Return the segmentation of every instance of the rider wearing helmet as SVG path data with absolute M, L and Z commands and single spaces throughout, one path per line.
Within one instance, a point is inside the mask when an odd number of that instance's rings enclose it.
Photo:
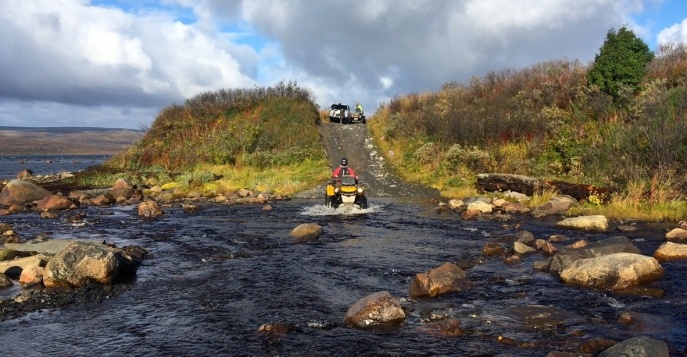
M 348 167 L 348 161 L 345 157 L 341 159 L 341 163 L 339 167 L 337 167 L 333 172 L 332 177 L 335 181 L 336 180 L 340 179 L 340 176 L 345 175 L 349 175 L 355 177 L 355 182 L 358 183 L 358 177 L 354 170 L 352 168 Z
M 361 104 L 359 103 L 357 103 L 356 106 L 355 111 L 361 113 L 363 113 L 363 109 Z

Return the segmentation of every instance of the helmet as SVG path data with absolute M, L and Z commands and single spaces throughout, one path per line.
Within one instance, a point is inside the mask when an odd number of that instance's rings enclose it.
M 348 161 L 347 158 L 342 158 L 341 161 L 341 166 L 346 167 L 348 165 Z

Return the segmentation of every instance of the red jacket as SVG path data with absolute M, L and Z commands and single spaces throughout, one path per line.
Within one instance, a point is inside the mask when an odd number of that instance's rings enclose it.
M 358 180 L 358 176 L 357 175 L 353 169 L 349 167 L 344 167 L 338 166 L 333 172 L 332 177 L 334 178 L 338 178 L 343 175 L 347 175 L 354 176 L 356 180 Z

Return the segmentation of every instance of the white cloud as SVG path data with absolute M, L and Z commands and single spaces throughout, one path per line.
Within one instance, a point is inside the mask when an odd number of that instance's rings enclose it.
M 687 43 L 687 18 L 680 23 L 675 24 L 661 31 L 657 36 L 659 44 L 664 44 L 670 42 L 680 43 L 679 42 Z

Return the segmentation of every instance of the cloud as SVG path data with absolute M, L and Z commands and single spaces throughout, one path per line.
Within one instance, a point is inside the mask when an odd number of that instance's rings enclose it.
M 0 6 L 0 19 L 4 28 L 0 35 L 0 84 L 0 97 L 28 101 L 43 101 L 86 106 L 111 105 L 128 105 L 140 107 L 157 107 L 180 101 L 199 92 L 225 87 L 250 86 L 255 82 L 248 76 L 256 62 L 256 53 L 249 47 L 226 42 L 218 34 L 205 32 L 194 26 L 181 23 L 163 12 L 154 11 L 138 14 L 127 13 L 115 7 L 90 6 L 84 1 L 56 0 L 38 0 L 34 1 L 6 0 Z
M 0 4 L 0 20 L 3 24 L 0 43 L 0 126 L 24 122 L 31 126 L 62 125 L 69 119 L 51 119 L 43 110 L 65 111 L 61 118 L 85 115 L 81 122 L 97 126 L 139 127 L 141 115 L 157 112 L 163 107 L 209 90 L 272 85 L 281 80 L 294 80 L 313 91 L 322 107 L 334 102 L 362 103 L 368 112 L 395 95 L 437 89 L 449 81 L 467 82 L 471 77 L 509 68 L 521 68 L 541 61 L 565 58 L 589 61 L 599 49 L 608 30 L 627 24 L 641 32 L 643 27 L 632 23 L 632 15 L 643 11 L 645 5 L 657 0 L 521 0 L 203 0 L 164 0 L 137 2 L 126 0 L 3 0 Z M 685 22 L 660 33 L 664 38 L 684 37 Z M 32 110 L 20 111 L 17 103 L 26 103 Z
M 675 24 L 661 31 L 657 36 L 659 44 L 665 44 L 671 42 L 678 43 L 680 42 L 687 43 L 687 18 L 680 23 Z

